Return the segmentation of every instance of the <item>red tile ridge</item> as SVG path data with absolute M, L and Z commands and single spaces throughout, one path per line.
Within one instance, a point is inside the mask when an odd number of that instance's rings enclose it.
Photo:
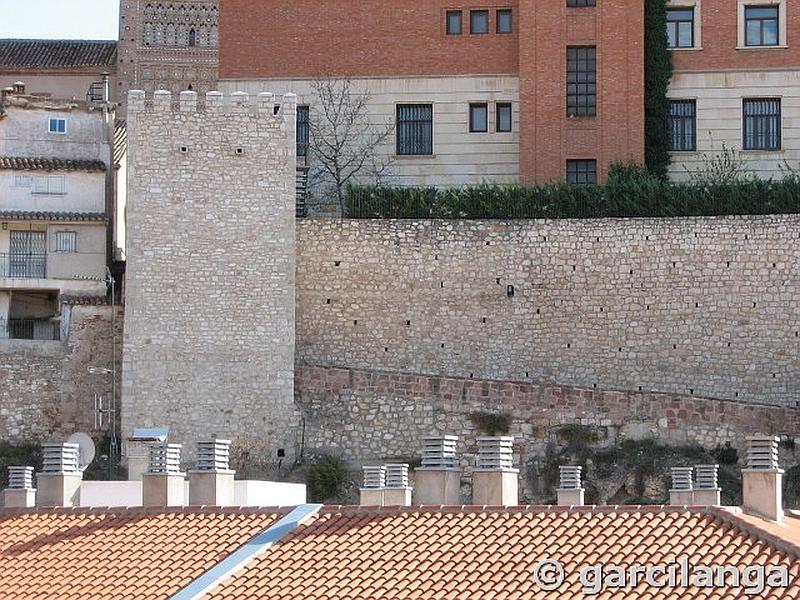
M 161 506 L 152 507 L 148 506 L 106 507 L 97 506 L 87 507 L 42 507 L 20 508 L 0 508 L 0 517 L 28 514 L 62 514 L 66 515 L 79 514 L 200 514 L 208 513 L 221 514 L 251 514 L 270 513 L 287 514 L 295 507 L 277 506 L 272 507 L 212 506 Z
M 796 559 L 800 559 L 800 545 L 789 540 L 775 531 L 781 526 L 775 523 L 764 521 L 765 525 L 769 524 L 770 528 L 765 527 L 741 517 L 744 513 L 740 507 L 711 507 L 711 512 L 721 521 L 733 525 L 743 533 L 753 535 L 757 539 L 764 542 L 777 549 L 792 555 Z
M 710 507 L 703 505 L 696 506 L 662 505 L 577 505 L 571 506 L 549 505 L 514 505 L 510 506 L 496 505 L 441 505 L 379 506 L 339 505 L 324 505 L 319 514 L 342 513 L 394 514 L 405 513 L 552 513 L 613 513 L 617 512 L 636 513 L 687 513 L 704 514 L 709 513 Z

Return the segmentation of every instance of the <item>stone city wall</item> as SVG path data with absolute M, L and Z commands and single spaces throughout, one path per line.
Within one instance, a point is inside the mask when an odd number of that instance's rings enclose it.
M 571 386 L 590 389 L 654 392 L 795 407 L 800 400 L 800 215 L 706 218 L 519 221 L 306 220 L 298 222 L 297 295 L 297 364 Z

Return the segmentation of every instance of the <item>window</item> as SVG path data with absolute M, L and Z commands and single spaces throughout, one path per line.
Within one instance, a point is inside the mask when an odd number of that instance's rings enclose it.
M 745 46 L 777 46 L 779 42 L 778 15 L 779 8 L 776 4 L 775 6 L 745 6 Z
M 668 132 L 670 143 L 669 149 L 673 151 L 692 151 L 696 150 L 696 100 L 670 100 L 670 110 L 668 118 Z
M 513 29 L 513 13 L 511 9 L 502 9 L 496 11 L 496 32 L 499 34 L 505 34 L 512 33 Z
M 397 155 L 433 155 L 433 104 L 405 104 L 397 106 Z
M 489 12 L 486 10 L 474 10 L 470 12 L 470 32 L 473 34 L 487 34 L 489 31 Z
M 498 103 L 496 106 L 496 132 L 512 132 L 512 103 Z
M 668 45 L 671 48 L 690 48 L 694 47 L 694 8 L 675 8 L 667 9 L 667 23 Z
M 28 188 L 32 188 L 32 176 L 28 175 L 20 175 L 18 174 L 14 176 L 14 187 Z
M 46 194 L 61 195 L 65 193 L 64 188 L 64 176 L 38 176 L 33 179 L 33 194 Z
M 748 150 L 779 150 L 781 146 L 781 100 L 774 99 L 743 99 L 743 149 Z
M 446 30 L 448 35 L 458 35 L 462 34 L 462 11 L 446 11 Z
M 56 232 L 55 241 L 55 251 L 58 252 L 73 253 L 77 252 L 77 233 L 73 231 L 61 231 Z
M 567 47 L 567 116 L 594 116 L 596 112 L 596 47 Z
M 197 35 L 196 30 L 192 29 L 189 31 L 188 38 L 188 46 L 193 47 L 197 46 Z
M 596 5 L 596 0 L 567 0 L 567 7 L 588 7 Z
M 488 105 L 485 103 L 476 103 L 474 104 L 470 104 L 470 110 L 469 131 L 472 132 L 484 133 L 488 131 Z
M 587 184 L 597 184 L 597 161 L 594 159 L 567 160 L 567 180 L 569 183 L 582 185 Z
M 62 118 L 50 118 L 48 122 L 48 129 L 49 133 L 62 134 L 66 134 L 66 125 L 67 127 L 66 119 Z
M 297 121 L 296 125 L 297 131 L 297 156 L 304 157 L 308 155 L 309 135 L 309 106 L 297 106 Z

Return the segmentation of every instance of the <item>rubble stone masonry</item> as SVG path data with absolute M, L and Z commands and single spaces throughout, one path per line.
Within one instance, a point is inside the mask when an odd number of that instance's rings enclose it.
M 170 426 L 170 440 L 185 445 L 184 457 L 190 456 L 195 442 L 215 435 L 234 440 L 234 452 L 254 452 L 265 462 L 293 456 L 295 440 L 293 401 L 295 239 L 294 163 L 296 103 L 294 96 L 207 94 L 204 110 L 198 110 L 196 93 L 182 92 L 178 111 L 169 92 L 156 92 L 152 108 L 145 106 L 144 91 L 129 94 L 128 264 L 126 294 L 122 430 L 125 437 L 136 427 Z

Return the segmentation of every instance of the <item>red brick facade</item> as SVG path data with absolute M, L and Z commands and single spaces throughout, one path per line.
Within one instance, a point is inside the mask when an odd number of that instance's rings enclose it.
M 520 179 L 525 183 L 564 179 L 567 159 L 597 159 L 600 180 L 614 161 L 643 160 L 643 60 L 643 10 L 641 0 L 602 0 L 597 7 L 567 8 L 565 0 L 515 0 L 490 6 L 477 0 L 454 2 L 439 0 L 372 0 L 300 0 L 293 2 L 253 2 L 246 0 L 221 0 L 220 78 L 231 79 L 310 78 L 323 76 L 362 77 L 407 77 L 485 75 L 518 75 L 520 79 Z M 598 94 L 596 116 L 568 118 L 566 107 L 566 57 L 568 45 L 597 46 Z M 470 9 L 489 11 L 489 34 L 470 35 Z M 462 10 L 463 35 L 446 35 L 446 11 Z M 513 33 L 496 33 L 496 16 L 499 9 L 513 10 Z

